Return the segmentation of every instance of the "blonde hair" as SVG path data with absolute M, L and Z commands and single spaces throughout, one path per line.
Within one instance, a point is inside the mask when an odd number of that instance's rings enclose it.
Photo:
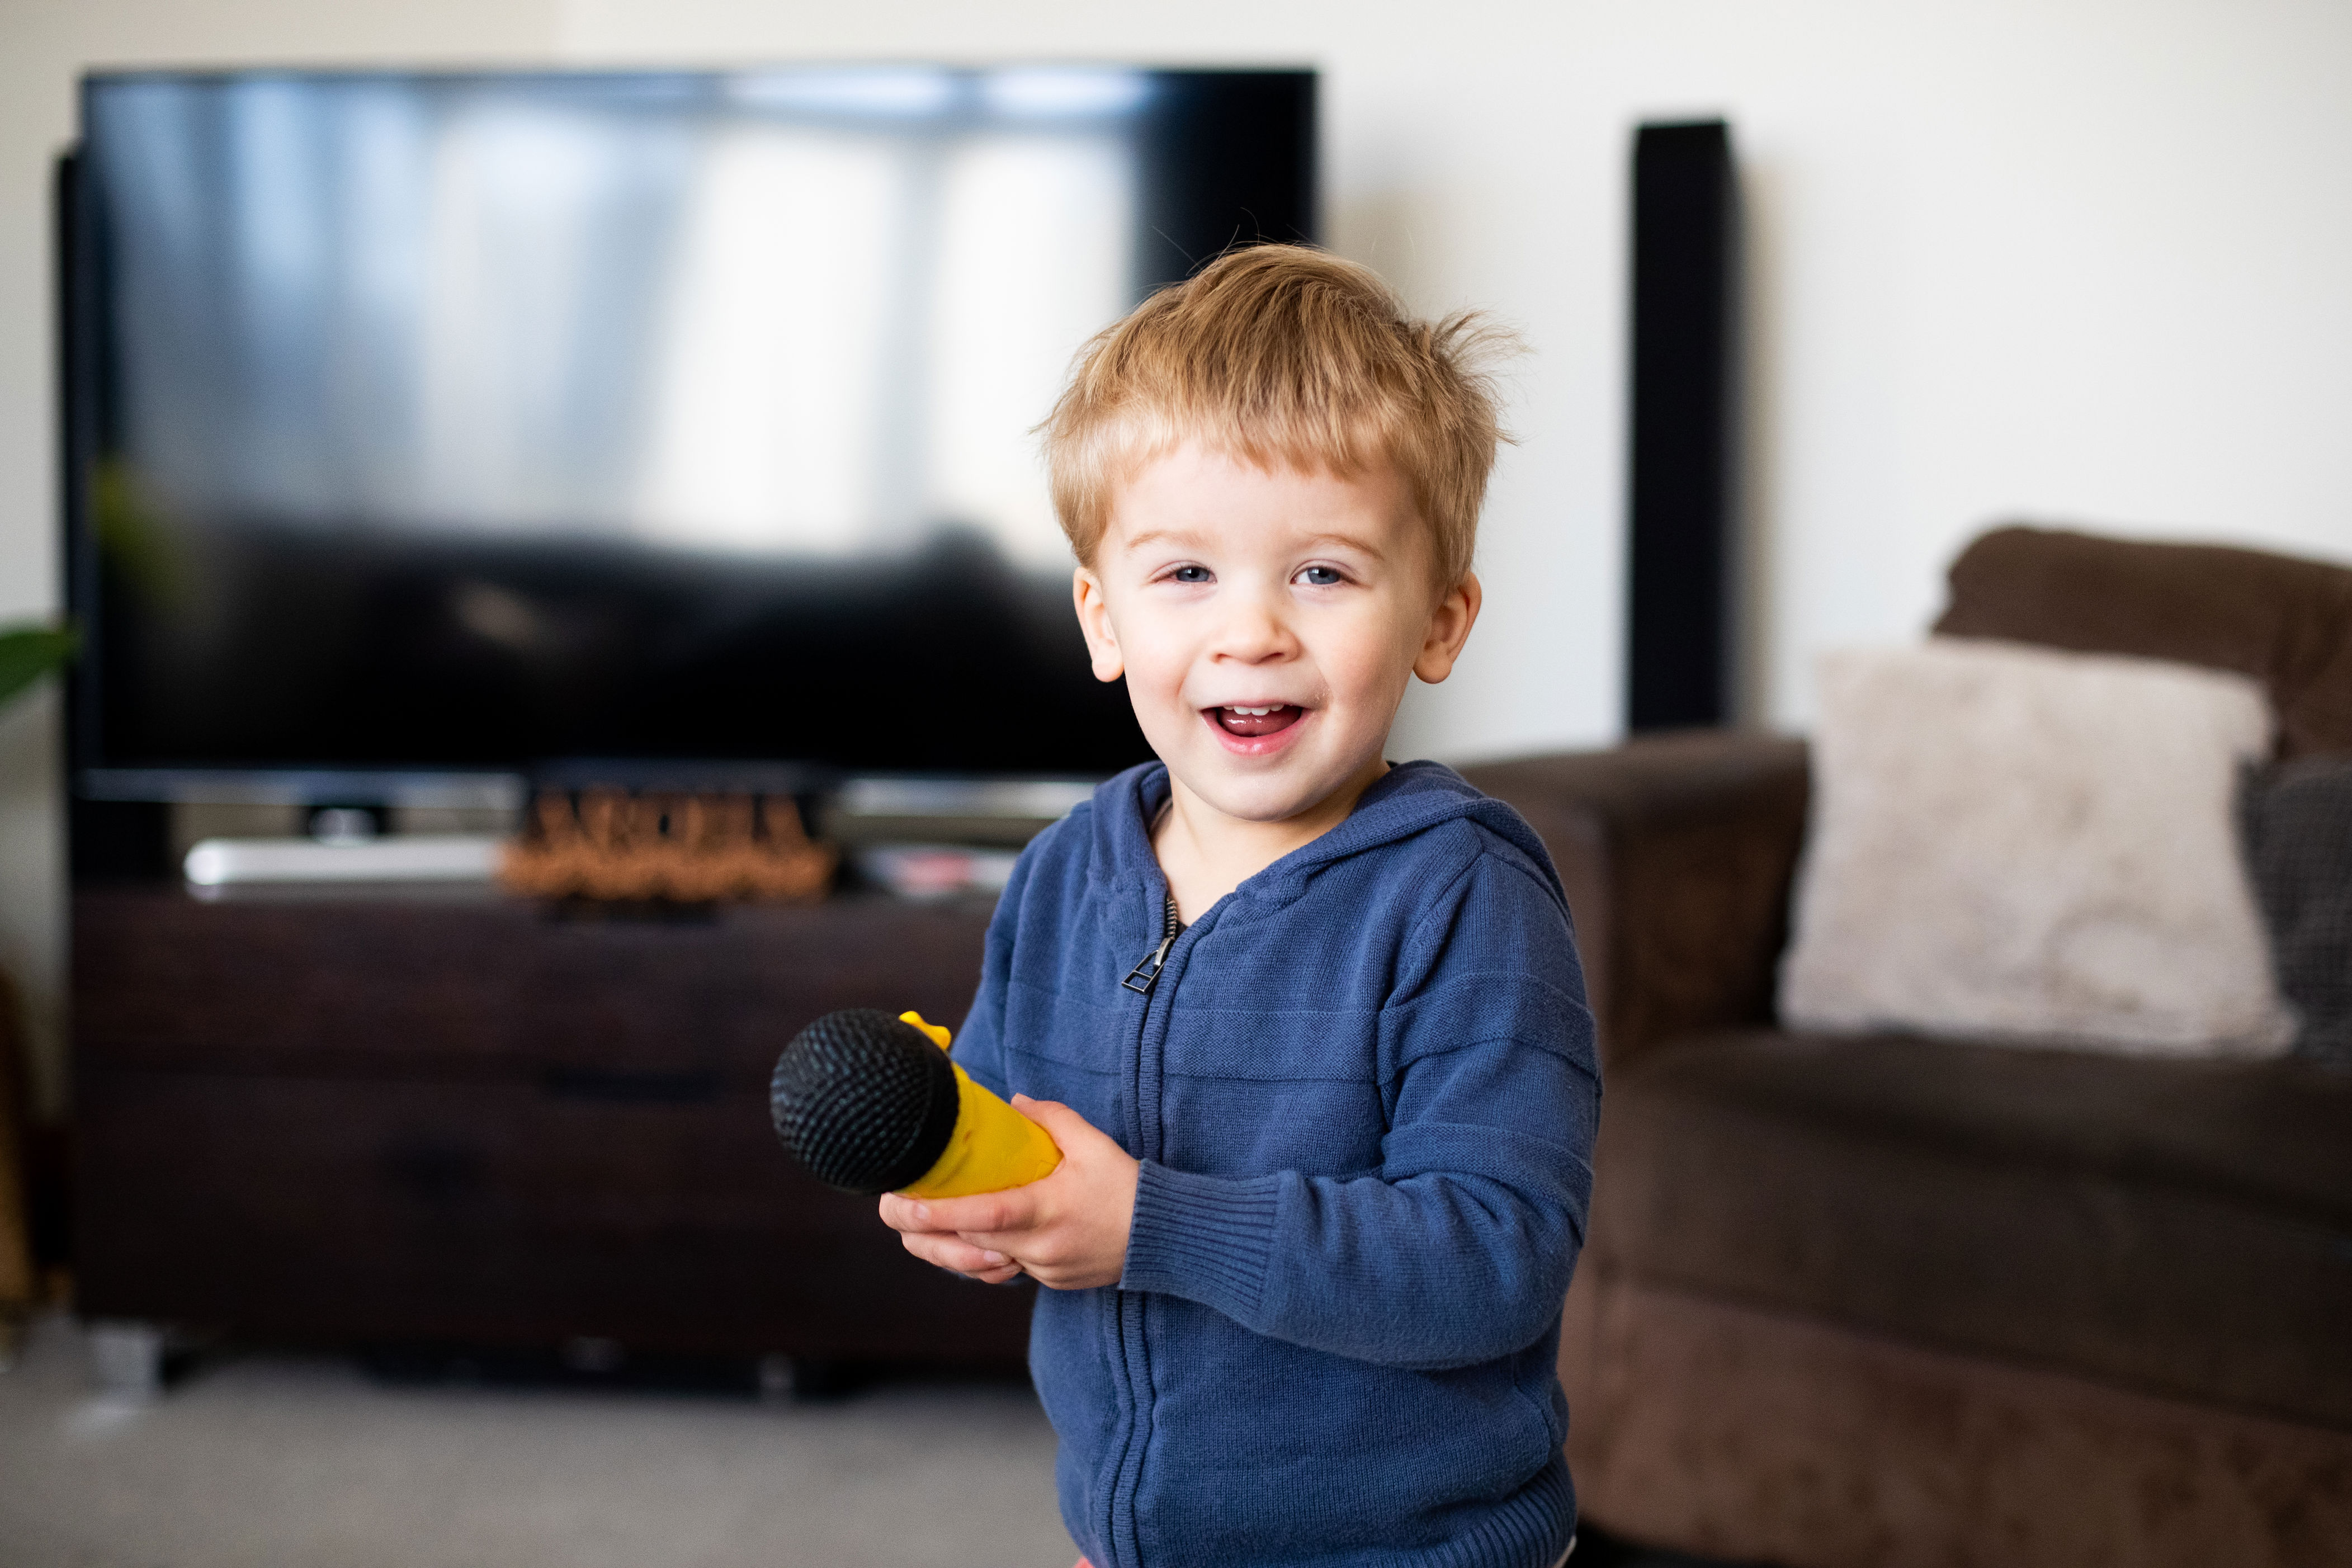
M 1354 477 L 1383 460 L 1394 464 L 1431 532 L 1439 587 L 1449 588 L 1469 574 L 1486 481 L 1503 433 L 1487 361 L 1513 341 L 1470 312 L 1431 322 L 1412 319 L 1396 292 L 1369 268 L 1302 245 L 1261 245 L 1223 254 L 1189 280 L 1163 289 L 1080 350 L 1069 382 L 1041 427 L 1058 519 L 1080 562 L 1090 566 L 1107 527 L 1116 489 L 1145 465 L 1190 439 L 1256 466 Z

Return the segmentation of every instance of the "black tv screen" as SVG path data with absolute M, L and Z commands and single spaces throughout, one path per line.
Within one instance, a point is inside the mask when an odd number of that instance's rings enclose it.
M 1143 297 L 1233 243 L 1315 237 L 1312 73 L 826 67 L 714 74 L 110 74 L 85 79 L 81 144 L 60 185 L 67 286 L 69 595 L 88 637 L 74 697 L 74 759 L 86 794 L 165 795 L 207 774 L 522 772 L 582 758 L 1004 776 L 1105 773 L 1147 754 L 1122 692 L 1088 674 L 1034 435 L 1075 349 Z

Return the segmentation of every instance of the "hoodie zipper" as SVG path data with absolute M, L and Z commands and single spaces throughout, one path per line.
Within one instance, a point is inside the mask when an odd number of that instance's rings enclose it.
M 1123 987 L 1142 995 L 1150 994 L 1165 963 L 1168 953 L 1183 929 L 1171 891 L 1165 899 L 1161 939 L 1154 951 L 1135 965 L 1120 982 Z
M 1138 1382 L 1133 1352 L 1144 1332 L 1142 1300 L 1116 1291 L 1112 1298 L 1113 1328 L 1119 1361 L 1127 1376 L 1131 1404 L 1128 1438 L 1105 1490 L 1105 1547 L 1113 1568 L 1130 1568 L 1140 1543 L 1121 1539 L 1121 1513 L 1125 1510 L 1131 1533 L 1135 1491 L 1139 1489 L 1142 1458 L 1133 1446 L 1145 1439 L 1141 1429 L 1149 1394 Z M 1151 1010 L 1151 994 L 1173 945 L 1184 929 L 1172 891 L 1164 894 L 1161 935 L 1157 946 L 1120 981 L 1123 987 L 1143 997 L 1136 1042 L 1138 1087 L 1141 1082 L 1141 1058 Z M 1138 1104 L 1139 1136 L 1143 1108 Z

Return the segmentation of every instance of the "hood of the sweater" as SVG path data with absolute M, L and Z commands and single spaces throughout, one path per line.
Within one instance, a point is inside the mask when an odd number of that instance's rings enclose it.
M 1240 901 L 1280 905 L 1299 897 L 1318 872 L 1335 862 L 1369 852 L 1456 820 L 1468 820 L 1492 832 L 1528 857 L 1565 911 L 1565 892 L 1541 837 L 1511 806 L 1481 793 L 1444 763 L 1423 760 L 1396 765 L 1367 789 L 1345 821 L 1243 881 L 1231 896 Z M 1097 786 L 1091 802 L 1092 878 L 1117 885 L 1165 886 L 1150 841 L 1149 827 L 1169 798 L 1171 787 L 1165 764 L 1154 762 L 1129 769 Z

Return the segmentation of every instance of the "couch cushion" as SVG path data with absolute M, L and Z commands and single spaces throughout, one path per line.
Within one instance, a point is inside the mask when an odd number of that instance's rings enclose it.
M 1610 1079 L 1595 1188 L 1594 1261 L 1663 1284 L 1822 1316 L 1912 1340 L 2052 1365 L 2133 1386 L 2352 1427 L 2352 1078 L 2302 1061 L 2147 1060 L 1902 1037 L 1833 1037 L 1749 1031 L 1693 1037 L 1643 1058 Z
M 2231 809 L 2242 766 L 2268 755 L 2273 725 L 2261 685 L 2239 674 L 2170 662 L 1937 637 L 1923 647 L 1832 652 L 1819 658 L 1813 822 L 1795 900 L 1795 938 L 1782 970 L 1780 1021 L 1822 1030 L 1906 1029 L 1953 1037 L 2068 1038 L 2106 1049 L 2179 1055 L 2283 1055 L 2294 1031 L 2279 994 Z
M 2203 665 L 2253 676 L 2267 685 L 2281 722 L 2280 754 L 2352 750 L 2352 568 L 2268 552 L 2217 546 L 2127 542 L 2026 527 L 2005 527 L 1983 534 L 1949 568 L 1950 604 L 1934 629 L 1942 635 L 2018 640 L 2079 651 L 2125 654 Z

